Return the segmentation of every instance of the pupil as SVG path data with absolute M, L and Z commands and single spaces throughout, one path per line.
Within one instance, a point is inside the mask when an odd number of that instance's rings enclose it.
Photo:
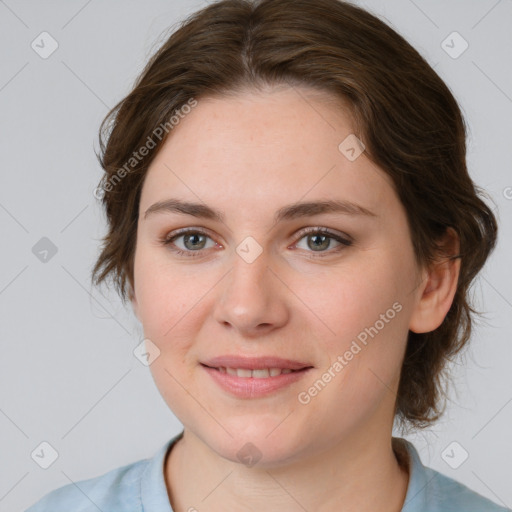
M 196 245 L 197 239 L 196 242 L 192 242 L 192 246 L 190 247 L 188 247 L 187 242 L 189 242 L 191 239 L 203 237 L 203 235 L 197 234 L 193 234 L 191 235 L 186 235 L 185 238 L 185 246 L 186 244 L 187 248 L 196 248 L 198 247 L 197 243 Z
M 318 239 L 322 239 L 319 245 L 315 241 L 312 246 L 310 244 L 310 248 L 314 249 L 323 248 L 327 248 L 329 245 L 328 237 L 325 235 L 314 235 L 310 238 L 317 240 Z M 324 242 L 327 240 L 327 243 Z

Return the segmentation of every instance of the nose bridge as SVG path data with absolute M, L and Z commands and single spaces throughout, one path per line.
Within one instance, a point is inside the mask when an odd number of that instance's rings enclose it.
M 226 296 L 225 298 L 231 301 L 233 307 L 240 311 L 247 309 L 249 305 L 251 310 L 261 309 L 266 301 L 270 291 L 271 285 L 269 284 L 268 255 L 264 253 L 262 249 L 257 256 L 254 247 L 243 241 L 236 249 L 236 253 L 233 257 L 232 270 L 228 279 L 228 285 L 225 290 Z
M 285 320 L 286 310 L 282 294 L 279 288 L 280 284 L 269 268 L 269 254 L 255 240 L 248 237 L 238 245 L 232 259 L 232 267 L 221 288 L 221 296 L 216 304 L 216 320 L 240 330 L 250 331 L 263 325 L 268 328 L 282 324 Z

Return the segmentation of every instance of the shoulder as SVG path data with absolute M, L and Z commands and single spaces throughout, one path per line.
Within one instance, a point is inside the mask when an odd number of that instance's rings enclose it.
M 501 506 L 479 494 L 463 484 L 431 468 L 424 466 L 416 449 L 411 442 L 401 438 L 393 438 L 393 447 L 400 460 L 406 460 L 409 467 L 409 483 L 404 505 L 401 512 L 512 512 L 508 508 Z
M 439 510 L 445 512 L 458 512 L 462 510 L 465 512 L 510 512 L 510 509 L 501 506 L 472 490 L 465 485 L 441 473 L 430 468 L 426 468 L 427 475 L 431 482 L 429 486 L 433 504 L 435 508 L 433 510 Z
M 162 512 L 172 512 L 167 492 L 164 476 L 164 460 L 173 444 L 182 437 L 183 431 L 169 440 L 150 458 L 143 459 L 117 468 L 96 477 L 71 483 L 50 492 L 24 512 L 95 512 L 99 510 L 107 512 L 142 512 L 146 510 L 158 510 Z
M 84 512 L 103 510 L 110 510 L 135 512 L 141 510 L 140 485 L 141 477 L 150 459 L 144 459 L 115 469 L 96 477 L 68 484 L 50 492 L 24 512 Z

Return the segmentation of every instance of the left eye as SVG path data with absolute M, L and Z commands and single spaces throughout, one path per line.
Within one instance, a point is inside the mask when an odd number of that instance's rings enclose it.
M 350 246 L 352 242 L 351 241 L 324 229 L 315 229 L 307 232 L 302 236 L 297 244 L 304 239 L 308 239 L 307 248 L 312 249 L 313 252 L 319 252 L 323 253 L 328 251 L 322 249 L 328 249 L 331 245 L 332 240 L 334 240 L 339 244 L 331 252 L 339 250 L 345 246 Z

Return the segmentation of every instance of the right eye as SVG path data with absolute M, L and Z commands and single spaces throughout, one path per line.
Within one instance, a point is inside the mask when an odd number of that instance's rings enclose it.
M 163 245 L 168 246 L 170 250 L 181 256 L 192 257 L 196 257 L 201 255 L 201 251 L 206 248 L 206 240 L 211 239 L 206 232 L 199 229 L 192 229 L 186 228 L 167 235 L 160 241 Z M 183 248 L 177 247 L 175 241 L 179 239 L 183 239 Z M 215 247 L 215 241 L 213 245 Z

